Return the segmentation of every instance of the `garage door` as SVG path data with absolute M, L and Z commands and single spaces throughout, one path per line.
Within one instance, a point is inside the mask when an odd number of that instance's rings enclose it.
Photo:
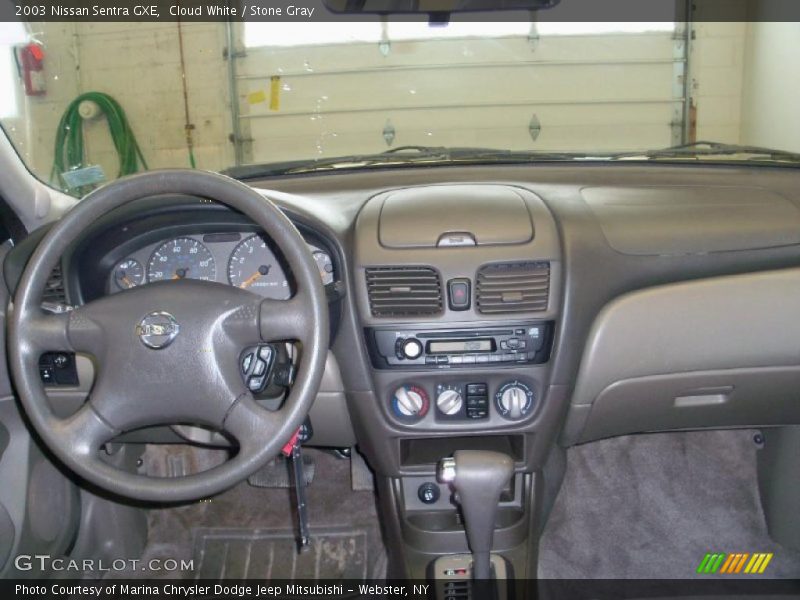
M 445 27 L 432 27 L 425 23 L 371 22 L 346 27 L 330 24 L 247 23 L 234 31 L 239 52 L 230 69 L 237 101 L 234 115 L 239 163 L 252 163 L 375 152 L 406 145 L 475 146 L 529 150 L 607 151 L 661 147 L 680 142 L 683 136 L 685 47 L 683 23 L 451 23 Z

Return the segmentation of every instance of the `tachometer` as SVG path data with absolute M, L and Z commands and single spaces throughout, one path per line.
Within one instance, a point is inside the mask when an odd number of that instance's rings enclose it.
M 216 267 L 214 259 L 208 248 L 199 241 L 186 237 L 180 237 L 166 242 L 161 245 L 153 252 L 148 263 L 147 276 L 149 282 L 189 278 L 210 281 L 216 280 Z
M 290 292 L 287 279 L 279 263 L 265 241 L 261 236 L 254 234 L 241 242 L 235 247 L 230 258 L 228 268 L 228 274 L 231 285 L 250 290 L 264 296 L 277 299 L 286 299 L 290 297 Z
M 121 262 L 114 268 L 113 275 L 116 285 L 121 289 L 127 289 L 143 284 L 145 279 L 144 267 L 138 260 L 130 258 Z

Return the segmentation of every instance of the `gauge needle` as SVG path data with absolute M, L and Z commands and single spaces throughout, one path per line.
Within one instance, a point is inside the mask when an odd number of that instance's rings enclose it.
M 240 288 L 245 289 L 252 285 L 256 281 L 261 277 L 269 273 L 269 266 L 263 265 L 262 264 L 256 272 L 240 284 Z
M 123 275 L 122 278 L 123 283 L 129 288 L 134 286 L 133 282 L 130 279 L 127 275 Z
M 261 277 L 263 275 L 258 271 L 252 275 L 244 281 L 242 283 L 240 286 L 241 288 L 246 289 Z
M 187 273 L 188 269 L 177 269 L 175 273 L 172 278 L 172 280 L 181 279 L 185 278 L 185 277 Z

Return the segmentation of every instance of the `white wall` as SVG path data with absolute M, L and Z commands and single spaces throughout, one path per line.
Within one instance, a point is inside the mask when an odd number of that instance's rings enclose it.
M 800 23 L 782 22 L 765 22 L 748 24 L 746 63 L 744 75 L 746 83 L 743 98 L 743 109 L 741 123 L 741 138 L 744 143 L 800 152 L 800 43 Z
M 48 179 L 52 167 L 55 134 L 59 120 L 70 102 L 82 93 L 90 91 L 104 92 L 115 98 L 123 108 L 150 167 L 189 167 L 185 130 L 184 105 L 176 23 L 32 23 L 35 37 L 44 43 L 47 92 L 43 97 L 21 98 L 21 112 L 18 118 L 3 122 L 17 147 L 39 176 Z M 225 45 L 225 27 L 216 23 L 184 23 L 187 88 L 197 164 L 199 168 L 217 170 L 234 163 L 232 145 L 228 140 L 231 125 L 227 64 L 223 57 Z M 117 175 L 118 162 L 104 118 L 84 123 L 86 150 L 91 162 L 102 166 L 110 180 Z

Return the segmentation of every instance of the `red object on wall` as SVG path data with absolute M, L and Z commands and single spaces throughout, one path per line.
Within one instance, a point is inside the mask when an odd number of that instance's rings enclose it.
M 44 52 L 42 46 L 36 43 L 29 43 L 18 49 L 18 58 L 25 89 L 26 96 L 41 96 L 46 94 L 46 90 L 44 72 Z

